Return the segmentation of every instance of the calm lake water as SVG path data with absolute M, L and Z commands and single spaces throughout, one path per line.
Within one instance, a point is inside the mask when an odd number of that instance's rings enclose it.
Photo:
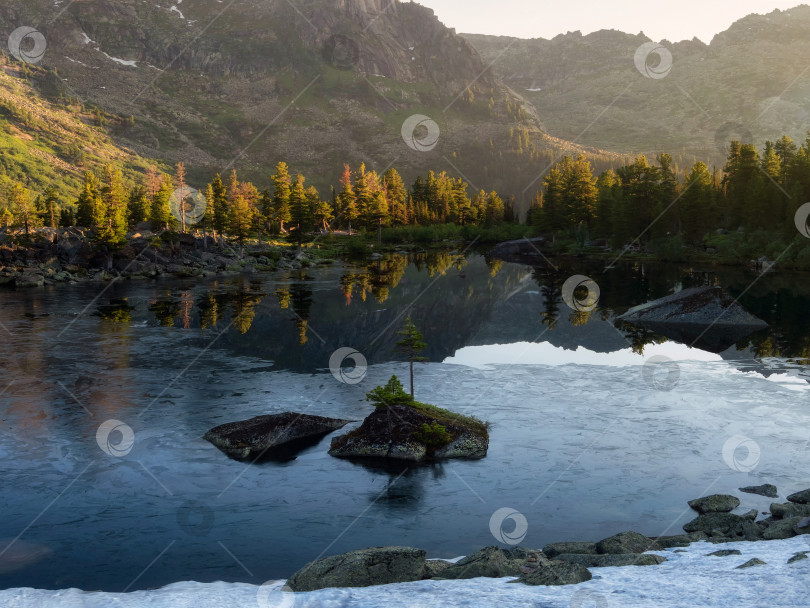
M 111 591 L 157 587 L 177 580 L 261 582 L 287 576 L 316 557 L 368 546 L 397 544 L 424 547 L 431 557 L 455 557 L 494 543 L 489 517 L 501 506 L 525 514 L 530 526 L 523 545 L 539 546 L 559 540 L 595 540 L 629 528 L 650 534 L 677 533 L 690 518 L 685 500 L 767 480 L 786 490 L 808 488 L 810 410 L 803 364 L 810 354 L 810 285 L 803 275 L 757 275 L 742 269 L 707 269 L 622 262 L 606 272 L 598 262 L 559 262 L 559 269 L 539 268 L 443 253 L 256 276 L 68 286 L 1 293 L 0 408 L 2 473 L 0 547 L 13 538 L 47 547 L 51 552 L 30 565 L 11 549 L 0 557 L 0 587 L 78 588 Z M 487 458 L 417 467 L 356 463 L 329 457 L 329 437 L 286 461 L 248 465 L 234 461 L 200 438 L 207 429 L 224 422 L 289 410 L 359 420 L 372 411 L 363 395 L 395 373 L 407 378 L 407 365 L 397 361 L 394 346 L 405 314 L 411 314 L 426 337 L 430 362 L 416 366 L 416 397 L 493 422 Z M 687 286 L 720 284 L 771 326 L 716 353 L 646 343 L 656 337 L 618 331 L 611 320 L 628 308 Z M 559 287 L 571 274 L 587 274 L 602 290 L 598 309 L 589 315 L 574 315 L 560 300 Z M 678 383 L 663 390 L 644 382 L 643 363 L 657 349 L 681 354 Z M 338 382 L 329 370 L 330 355 L 340 347 L 355 347 L 368 361 L 367 377 L 355 385 Z M 111 418 L 127 424 L 135 434 L 130 452 L 118 458 L 101 451 L 96 435 L 100 425 Z M 756 439 L 762 454 L 754 470 L 737 470 L 724 460 L 724 441 L 738 433 Z M 488 345 L 504 344 L 515 359 L 496 358 Z M 539 360 L 528 360 L 526 342 L 545 349 Z M 769 501 L 752 496 L 743 506 L 765 509 Z

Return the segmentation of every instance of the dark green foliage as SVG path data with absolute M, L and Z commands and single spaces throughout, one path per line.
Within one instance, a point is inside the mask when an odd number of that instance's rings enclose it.
M 380 408 L 396 405 L 412 405 L 414 402 L 413 398 L 405 391 L 403 386 L 395 374 L 389 380 L 385 386 L 378 386 L 367 394 L 366 400 L 372 403 L 375 407 Z
M 413 433 L 413 438 L 422 443 L 429 448 L 435 449 L 449 444 L 453 438 L 447 431 L 445 426 L 435 421 L 430 424 L 424 423 L 421 428 Z

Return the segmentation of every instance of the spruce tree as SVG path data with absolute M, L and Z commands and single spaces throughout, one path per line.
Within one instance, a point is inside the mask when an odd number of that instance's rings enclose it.
M 425 349 L 427 345 L 424 341 L 421 333 L 413 322 L 409 315 L 403 327 L 398 333 L 403 338 L 396 343 L 397 350 L 403 353 L 409 362 L 410 372 L 410 390 L 411 398 L 414 398 L 414 382 L 413 363 L 419 361 L 426 361 L 427 359 L 419 354 Z

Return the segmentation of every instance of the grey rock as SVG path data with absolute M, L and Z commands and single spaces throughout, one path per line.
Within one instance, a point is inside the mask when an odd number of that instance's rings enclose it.
M 793 503 L 805 505 L 810 505 L 810 489 L 807 489 L 787 496 L 787 500 Z
M 430 579 L 436 577 L 443 578 L 442 572 L 448 568 L 454 565 L 452 562 L 441 560 L 436 560 L 430 559 L 425 562 L 424 579 Z
M 454 579 L 466 579 L 480 577 L 489 577 L 496 578 L 522 575 L 521 568 L 530 554 L 535 554 L 539 557 L 541 562 L 547 561 L 541 552 L 520 547 L 512 549 L 505 549 L 495 546 L 490 546 L 467 556 L 441 573 L 441 578 Z
M 807 555 L 810 551 L 805 551 L 801 552 L 797 552 L 788 560 L 788 564 L 794 563 L 803 560 L 808 559 L 808 555 Z
M 746 520 L 737 515 L 726 513 L 713 512 L 700 515 L 695 519 L 682 526 L 685 532 L 695 532 L 702 531 L 712 536 L 730 536 L 738 531 L 742 532 L 742 525 Z
M 758 510 L 754 509 L 752 509 L 741 515 L 740 517 L 746 520 L 751 521 L 755 521 L 758 515 Z
M 758 486 L 750 486 L 739 488 L 739 491 L 746 493 L 755 494 L 767 497 L 774 498 L 778 497 L 778 491 L 777 487 L 771 484 L 765 484 Z
M 632 553 L 628 554 L 601 554 L 597 555 L 579 554 L 559 554 L 553 559 L 578 564 L 587 567 L 607 567 L 630 566 L 644 566 L 657 565 L 666 561 L 665 557 L 653 554 L 643 553 Z
M 754 558 L 737 567 L 736 569 L 743 569 L 761 565 L 765 565 L 767 563 L 757 558 Z
M 735 549 L 733 550 L 720 550 L 707 554 L 707 556 L 725 557 L 735 555 L 742 555 L 741 551 Z
M 522 574 L 518 580 L 512 582 L 535 586 L 541 585 L 548 586 L 552 586 L 576 584 L 591 580 L 592 574 L 584 567 L 578 564 L 568 562 L 556 561 L 552 561 L 535 571 L 530 573 Z
M 543 236 L 529 239 L 522 239 L 504 242 L 499 243 L 493 247 L 490 254 L 496 257 L 505 259 L 523 256 L 539 256 L 546 240 Z
M 776 519 L 781 519 L 799 516 L 810 516 L 810 505 L 791 503 L 772 503 L 770 506 L 771 515 Z
M 740 505 L 740 500 L 736 497 L 729 495 L 716 494 L 689 501 L 688 504 L 691 508 L 701 514 L 718 512 L 723 513 L 727 513 L 732 511 Z
M 361 587 L 421 580 L 425 573 L 426 551 L 417 548 L 392 546 L 369 548 L 329 557 L 309 563 L 296 573 L 287 581 L 287 585 L 295 592 L 301 592 L 333 587 Z
M 586 554 L 593 555 L 597 554 L 596 543 L 590 542 L 560 542 L 546 545 L 543 549 L 543 553 L 551 559 L 560 554 Z
M 637 532 L 627 531 L 602 540 L 596 544 L 597 552 L 601 554 L 615 554 L 642 553 L 648 551 L 660 550 L 661 547 L 654 541 L 647 537 Z
M 692 542 L 696 542 L 701 540 L 705 540 L 709 537 L 703 532 L 694 532 L 696 533 L 657 537 L 653 539 L 659 547 L 663 549 L 675 547 L 684 547 L 689 546 Z
M 448 445 L 431 449 L 413 436 L 426 424 L 431 425 L 436 419 L 408 405 L 392 405 L 387 407 L 375 409 L 357 429 L 333 439 L 328 453 L 333 456 L 343 458 L 382 458 L 418 462 L 429 459 L 452 458 L 482 458 L 486 455 L 488 447 L 488 438 L 476 434 L 465 428 L 445 423 L 442 423 L 452 440 Z
M 793 517 L 775 522 L 766 528 L 762 536 L 763 540 L 774 540 L 791 538 L 800 534 L 798 525 L 802 522 L 802 517 Z
M 31 274 L 23 274 L 17 277 L 14 282 L 16 287 L 21 288 L 38 287 L 42 287 L 45 281 L 43 275 L 30 273 Z
M 279 414 L 258 416 L 248 420 L 224 424 L 210 429 L 203 437 L 231 457 L 238 459 L 257 457 L 273 449 L 293 442 L 321 436 L 338 429 L 349 423 L 350 421 L 290 412 Z

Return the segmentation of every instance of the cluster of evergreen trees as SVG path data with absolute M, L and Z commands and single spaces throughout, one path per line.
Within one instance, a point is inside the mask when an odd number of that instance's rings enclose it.
M 642 155 L 632 163 L 615 170 L 608 170 L 595 177 L 588 160 L 583 156 L 564 158 L 545 175 L 543 191 L 537 195 L 530 210 L 529 220 L 540 232 L 554 234 L 567 233 L 580 239 L 605 239 L 615 246 L 623 246 L 638 240 L 642 244 L 668 236 L 680 236 L 687 245 L 698 245 L 705 242 L 707 236 L 720 229 L 735 231 L 741 228 L 747 233 L 766 230 L 790 241 L 796 236 L 794 216 L 798 208 L 810 199 L 810 135 L 800 147 L 785 135 L 777 142 L 767 142 L 761 152 L 753 145 L 732 141 L 723 171 L 711 170 L 700 160 L 679 180 L 670 154 L 660 154 L 653 165 Z
M 292 175 L 285 162 L 278 162 L 268 188 L 260 191 L 252 182 L 239 180 L 236 171 L 232 171 L 226 183 L 218 173 L 203 192 L 205 212 L 199 215 L 191 212 L 193 205 L 183 163 L 178 164 L 174 176 L 160 173 L 154 166 L 147 171 L 141 183 L 129 188 L 124 185 L 121 171 L 112 165 L 106 167 L 101 178 L 90 172 L 86 173 L 83 187 L 74 203 L 64 206 L 51 187 L 35 199 L 22 184 L 12 181 L 7 182 L 5 203 L 0 209 L 0 225 L 22 226 L 26 231 L 39 226 L 78 226 L 92 229 L 97 242 L 111 247 L 123 243 L 127 231 L 148 220 L 154 230 L 198 228 L 221 236 L 228 235 L 242 241 L 252 235 L 287 233 L 294 230 L 299 236 L 310 231 L 376 229 L 384 225 L 402 225 L 446 223 L 493 225 L 516 220 L 512 201 L 504 202 L 496 192 L 481 191 L 470 197 L 463 180 L 430 171 L 426 178 L 418 177 L 411 188 L 407 188 L 397 170 L 392 168 L 380 175 L 361 164 L 355 171 L 345 164 L 338 189 L 332 188 L 330 197 L 323 199 L 314 186 L 307 186 L 303 174 Z M 185 221 L 186 213 L 197 222 Z

